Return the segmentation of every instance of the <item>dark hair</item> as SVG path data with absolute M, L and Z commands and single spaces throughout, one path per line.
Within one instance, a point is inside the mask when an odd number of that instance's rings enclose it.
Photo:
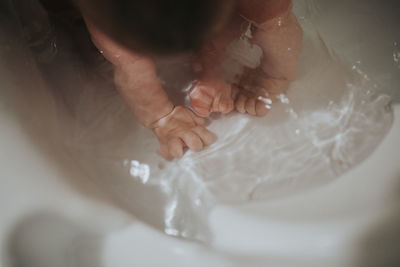
M 226 21 L 231 12 L 234 0 L 81 0 L 85 8 L 85 14 L 90 17 L 93 23 L 100 28 L 115 40 L 124 45 L 142 52 L 166 53 L 183 51 L 198 48 L 214 32 L 216 25 L 222 21 Z

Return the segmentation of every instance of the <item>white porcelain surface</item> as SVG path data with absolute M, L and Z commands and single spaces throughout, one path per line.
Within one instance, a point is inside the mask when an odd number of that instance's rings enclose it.
M 393 96 L 394 122 L 388 134 L 372 154 L 358 166 L 328 184 L 294 195 L 253 203 L 235 206 L 219 205 L 212 209 L 209 218 L 205 218 L 210 228 L 211 240 L 205 243 L 193 242 L 168 236 L 157 229 L 157 222 L 151 225 L 144 223 L 119 205 L 102 187 L 86 179 L 87 173 L 59 146 L 54 142 L 51 122 L 56 113 L 54 99 L 42 89 L 46 86 L 31 67 L 33 60 L 21 44 L 11 47 L 1 46 L 0 79 L 0 266 L 11 267 L 10 252 L 13 248 L 11 244 L 20 224 L 36 216 L 52 216 L 71 221 L 83 232 L 89 236 L 86 241 L 99 248 L 94 252 L 83 245 L 82 253 L 91 258 L 97 257 L 104 267 L 147 266 L 322 266 L 343 267 L 398 266 L 400 260 L 397 252 L 400 248 L 400 134 L 399 76 L 400 66 L 396 60 L 397 46 L 392 41 L 399 40 L 397 21 L 392 19 L 396 4 L 386 6 L 377 1 L 366 1 L 364 8 L 371 8 L 374 4 L 382 25 L 373 25 L 351 13 L 342 12 L 344 4 L 353 10 L 358 1 L 310 1 L 312 7 L 323 10 L 324 17 L 316 17 L 321 35 L 348 63 L 364 59 L 363 66 L 366 72 L 383 86 L 383 91 Z M 10 35 L 17 30 L 11 25 L 0 32 L 0 45 Z M 41 119 L 49 119 L 48 129 L 35 127 Z M 146 205 L 134 205 L 146 216 Z M 373 43 L 370 33 L 376 36 L 377 41 Z M 349 24 L 356 29 L 345 29 Z M 374 51 L 369 58 L 368 51 Z

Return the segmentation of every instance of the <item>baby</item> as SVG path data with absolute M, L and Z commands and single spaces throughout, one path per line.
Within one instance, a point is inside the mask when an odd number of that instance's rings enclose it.
M 150 0 L 143 1 L 111 0 L 76 0 L 93 42 L 107 60 L 113 64 L 116 87 L 140 123 L 154 132 L 160 143 L 159 154 L 168 160 L 182 157 L 186 149 L 200 151 L 215 141 L 215 136 L 204 127 L 205 117 L 212 112 L 227 114 L 235 109 L 239 112 L 257 116 L 264 116 L 269 108 L 269 101 L 274 99 L 273 95 L 284 92 L 291 80 L 295 78 L 301 46 L 302 31 L 291 11 L 291 0 Z M 174 106 L 163 89 L 156 70 L 153 55 L 178 53 L 187 50 L 196 51 L 197 58 L 193 62 L 193 67 L 197 76 L 189 95 L 192 110 L 182 106 Z M 251 68 L 247 67 L 232 81 L 226 81 L 221 60 L 228 46 L 241 37 L 243 42 L 249 42 L 264 53 L 259 66 Z M 243 38 L 243 34 L 246 29 L 252 34 Z

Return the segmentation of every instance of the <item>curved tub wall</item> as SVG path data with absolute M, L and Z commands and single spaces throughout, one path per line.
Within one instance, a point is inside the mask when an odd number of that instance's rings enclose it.
M 350 171 L 337 180 L 323 187 L 294 196 L 262 203 L 254 203 L 234 209 L 228 206 L 221 206 L 213 210 L 210 221 L 214 238 L 214 246 L 239 258 L 243 257 L 255 264 L 259 262 L 273 262 L 278 266 L 293 266 L 294 262 L 308 266 L 396 266 L 400 261 L 398 254 L 400 230 L 398 224 L 400 217 L 399 195 L 400 175 L 400 168 L 398 164 L 400 124 L 399 116 L 400 106 L 394 105 L 395 120 L 393 126 L 388 135 L 371 156 L 359 166 Z M 290 257 L 298 260 L 290 261 Z
M 34 58 L 17 32 L 21 29 L 16 22 L 2 25 L 1 53 L 1 120 L 2 148 L 8 153 L 1 153 L 1 197 L 5 213 L 1 221 L 1 250 L 6 254 L 8 234 L 25 215 L 46 211 L 63 215 L 85 225 L 84 232 L 89 235 L 108 232 L 102 241 L 94 242 L 101 247 L 103 263 L 112 267 L 119 258 L 119 267 L 123 264 L 169 262 L 175 266 L 185 266 L 194 259 L 209 261 L 210 266 L 245 266 L 268 262 L 277 266 L 293 266 L 293 262 L 307 266 L 367 266 L 377 261 L 398 262 L 395 256 L 397 228 L 393 223 L 398 221 L 397 191 L 399 170 L 396 165 L 399 123 L 396 119 L 390 133 L 374 154 L 357 167 L 326 186 L 310 190 L 311 186 L 333 180 L 350 167 L 340 165 L 323 165 L 308 178 L 263 184 L 256 181 L 263 168 L 250 167 L 233 173 L 235 183 L 229 183 L 231 166 L 247 166 L 233 156 L 230 163 L 220 162 L 210 153 L 232 154 L 232 144 L 248 145 L 246 130 L 257 133 L 260 123 L 243 118 L 228 117 L 209 126 L 221 135 L 228 133 L 242 133 L 235 139 L 229 134 L 220 144 L 201 154 L 190 154 L 182 161 L 158 168 L 160 161 L 151 152 L 156 150 L 158 144 L 148 137 L 149 131 L 137 126 L 115 92 L 95 84 L 110 82 L 99 76 L 97 81 L 75 79 L 80 75 L 79 61 L 71 60 L 70 53 L 61 54 L 52 73 L 65 73 L 60 80 L 48 80 L 37 68 Z M 391 120 L 387 97 L 380 95 L 363 97 L 358 91 L 346 95 L 349 80 L 361 88 L 370 87 L 372 91 L 389 94 L 398 102 L 398 78 L 397 43 L 400 39 L 395 28 L 397 21 L 395 3 L 379 4 L 373 0 L 364 2 L 355 19 L 353 2 L 344 8 L 344 2 L 296 1 L 295 10 L 306 31 L 305 53 L 314 57 L 303 57 L 303 63 L 310 67 L 314 65 L 313 71 L 303 72 L 288 96 L 291 104 L 283 103 L 265 121 L 264 131 L 282 144 L 289 139 L 294 144 L 312 139 L 299 139 L 297 131 L 311 133 L 301 127 L 302 122 L 311 120 L 314 111 L 326 107 L 332 111 L 343 110 L 340 104 L 353 104 L 353 113 L 334 113 L 341 123 L 355 120 L 366 134 L 349 136 L 367 142 L 369 146 L 326 148 L 330 155 L 344 155 L 354 159 L 353 166 L 367 157 L 376 147 L 389 128 Z M 203 240 L 204 244 L 194 244 L 164 236 L 147 225 L 157 228 L 168 234 Z M 264 199 L 269 200 L 240 206 L 224 206 L 220 204 Z M 134 255 L 121 248 L 136 241 L 138 254 Z M 274 146 L 259 135 L 256 148 Z M 219 166 L 213 170 L 215 175 L 202 174 L 203 180 L 198 175 L 205 167 Z M 338 13 L 353 19 L 339 21 L 345 26 L 336 27 Z M 371 9 L 376 10 L 375 24 L 366 20 Z M 149 246 L 159 255 L 159 259 L 149 259 Z M 341 58 L 352 71 L 347 71 L 336 57 Z M 394 26 L 378 32 L 381 24 Z M 348 114 L 368 115 L 365 120 Z M 116 230 L 127 224 L 134 224 L 125 230 Z M 288 128 L 289 122 L 298 123 L 298 127 Z M 316 96 L 321 90 L 325 93 L 322 100 Z M 287 134 L 278 136 L 281 129 L 288 130 Z M 148 225 L 133 221 L 132 215 Z M 368 30 L 374 31 L 374 35 L 362 34 Z M 359 44 L 357 50 L 347 43 Z M 292 196 L 304 189 L 311 191 Z M 252 164 L 266 163 L 258 159 Z M 336 105 L 328 106 L 333 98 Z M 153 240 L 158 240 L 158 246 L 154 247 Z M 60 87 L 54 91 L 54 82 Z M 399 111 L 395 106 L 395 119 Z M 333 79 L 332 73 L 341 79 Z M 247 181 L 252 178 L 252 187 Z M 311 147 L 304 146 L 303 152 Z M 388 232 L 382 231 L 382 224 Z

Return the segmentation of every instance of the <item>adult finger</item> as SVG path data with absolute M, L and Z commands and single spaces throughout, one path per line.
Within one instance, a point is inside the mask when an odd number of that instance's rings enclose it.
M 205 128 L 201 126 L 198 126 L 192 129 L 200 138 L 204 145 L 208 146 L 215 142 L 217 138 L 216 135 L 209 131 Z
M 182 157 L 184 153 L 184 145 L 183 141 L 179 138 L 172 138 L 168 143 L 168 150 L 170 155 L 175 158 L 182 158 Z
M 171 161 L 173 158 L 169 152 L 168 146 L 166 145 L 161 145 L 159 151 L 158 149 L 158 154 L 166 160 L 169 161 Z
M 186 131 L 188 132 L 183 133 L 181 137 L 184 142 L 188 148 L 196 152 L 201 151 L 203 148 L 203 143 L 198 135 L 191 131 Z

